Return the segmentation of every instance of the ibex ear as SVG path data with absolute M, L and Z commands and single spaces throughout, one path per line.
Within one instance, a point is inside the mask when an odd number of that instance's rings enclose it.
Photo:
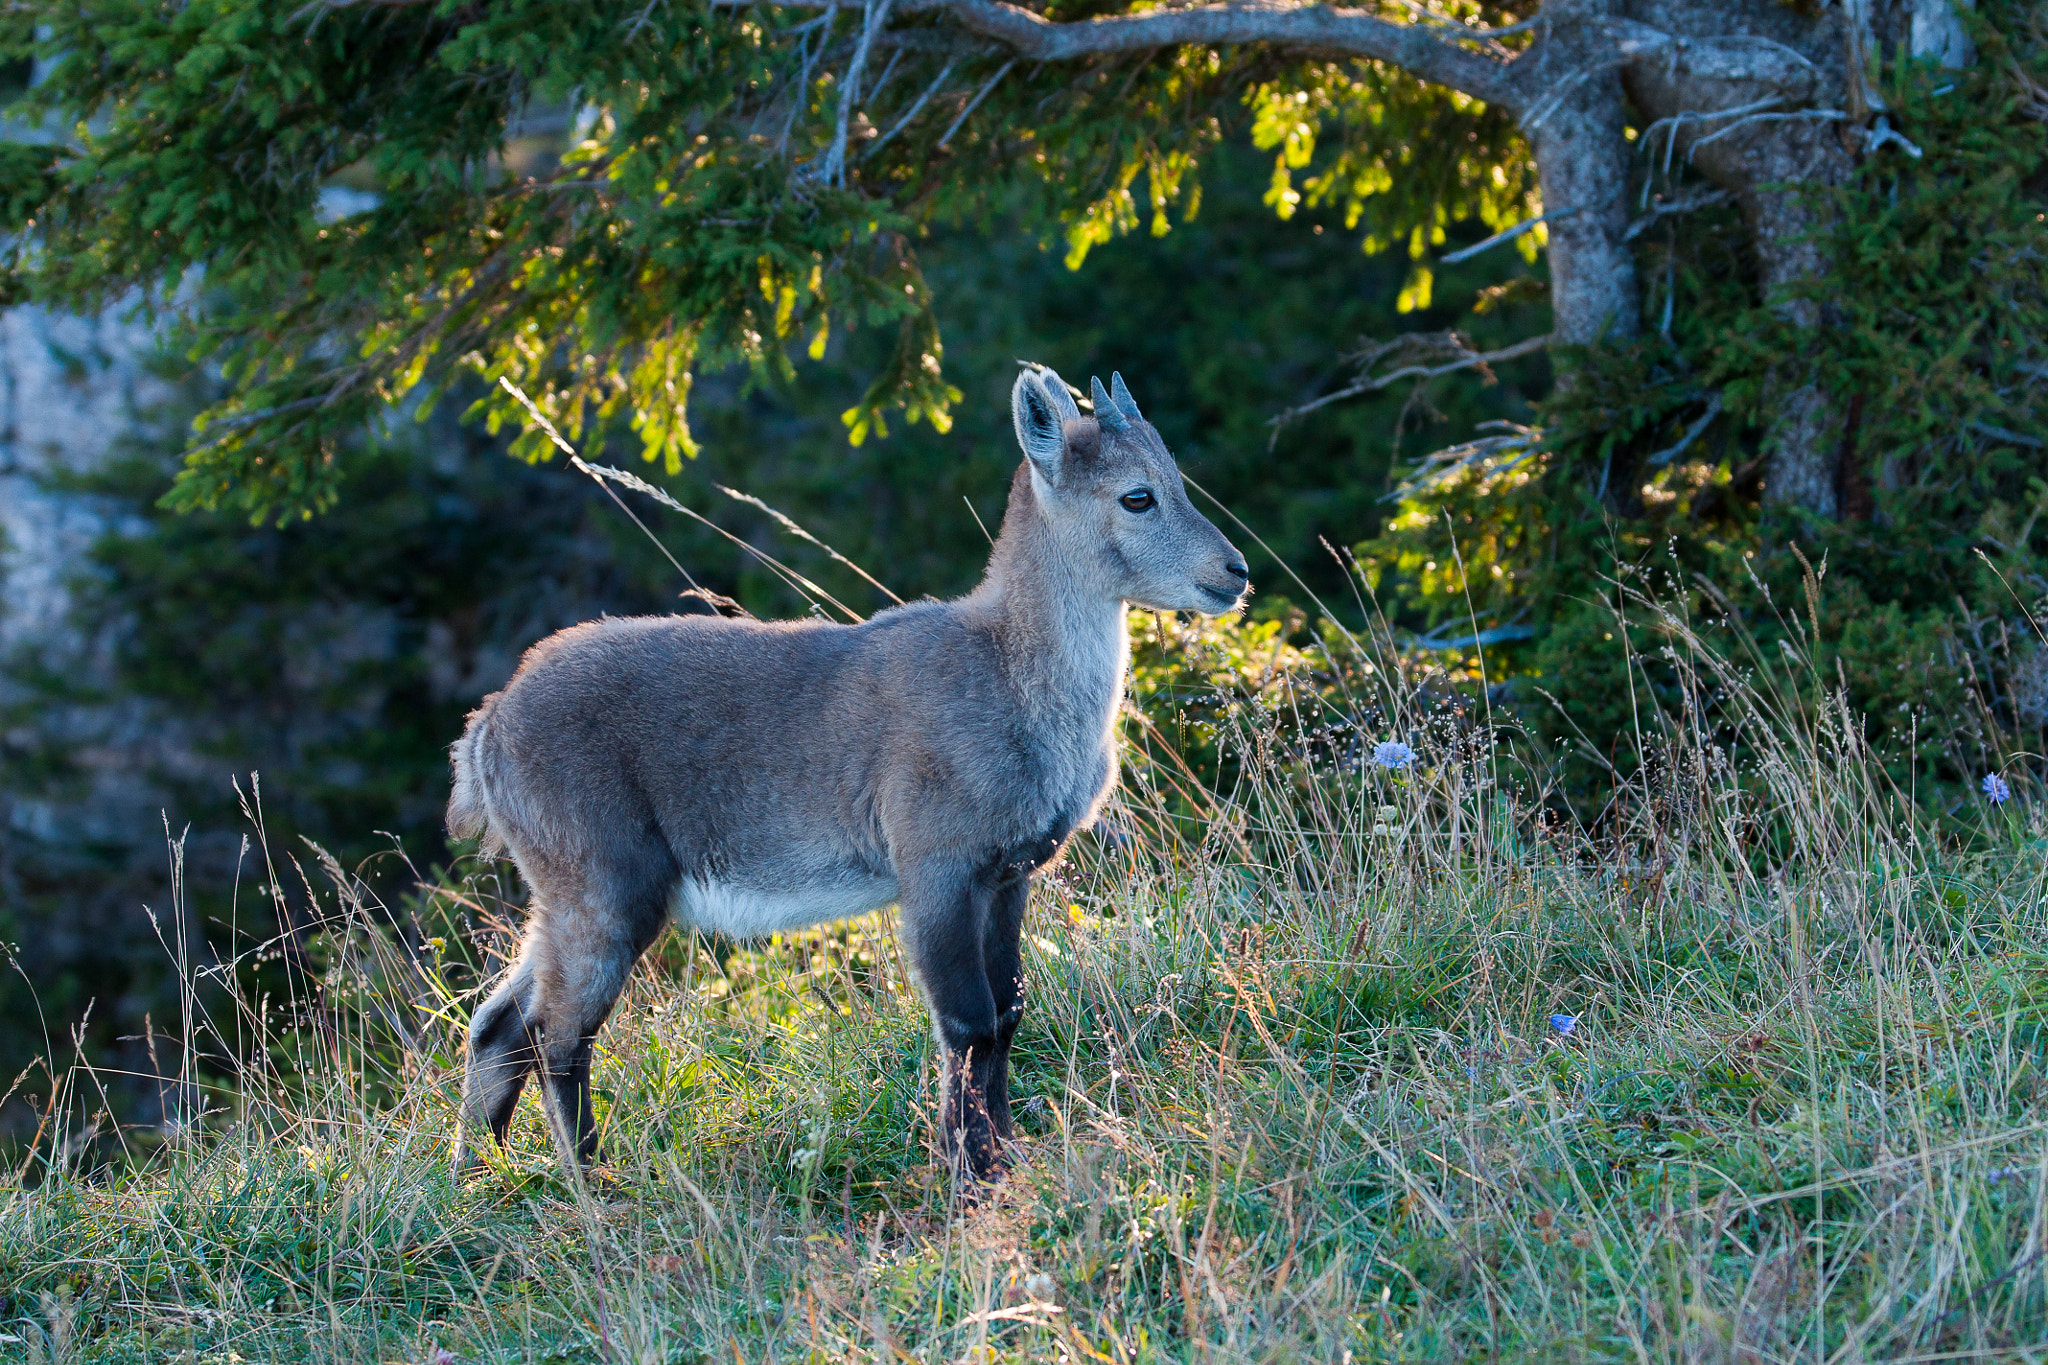
M 1068 416 L 1078 416 L 1078 407 L 1066 393 L 1063 382 L 1053 372 L 1033 367 L 1022 370 L 1014 384 L 1012 397 L 1013 420 L 1020 446 L 1035 468 L 1049 483 L 1058 484 L 1065 452 L 1064 422 Z

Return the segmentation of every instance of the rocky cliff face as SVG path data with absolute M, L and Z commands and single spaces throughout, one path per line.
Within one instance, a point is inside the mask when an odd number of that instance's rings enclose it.
M 195 761 L 178 721 L 157 703 L 120 692 L 112 663 L 119 625 L 83 629 L 71 613 L 77 584 L 96 572 L 92 550 L 110 530 L 137 529 L 132 507 L 89 490 L 91 477 L 142 442 L 164 440 L 163 413 L 175 405 L 175 387 L 152 371 L 153 335 L 118 309 L 87 318 L 24 305 L 0 313 L 0 937 L 12 944 L 23 973 L 8 985 L 0 1022 L 0 1069 L 13 1075 L 45 1050 L 35 1014 L 57 1033 L 90 1002 L 104 1027 L 98 1031 L 120 1054 L 141 1049 L 115 1040 L 139 1033 L 148 973 L 135 970 L 151 931 L 142 904 L 167 909 L 168 877 L 157 773 L 190 768 Z M 19 1108 L 0 1117 L 0 1127 L 24 1119 Z
M 0 676 L 0 706 L 10 712 L 4 741 L 11 756 L 43 755 L 33 767 L 41 782 L 20 771 L 6 772 L 0 798 L 7 834 L 57 846 L 161 842 L 152 794 L 142 772 L 179 756 L 167 718 L 149 714 L 151 707 L 114 698 L 107 638 L 83 635 L 70 614 L 76 580 L 94 572 L 90 551 L 110 529 L 142 529 L 129 509 L 80 485 L 139 443 L 164 441 L 163 413 L 175 403 L 174 387 L 150 371 L 155 339 L 146 327 L 112 310 L 90 319 L 23 305 L 0 314 L 0 660 L 61 684 L 70 704 L 53 705 L 44 691 L 28 715 L 20 684 Z

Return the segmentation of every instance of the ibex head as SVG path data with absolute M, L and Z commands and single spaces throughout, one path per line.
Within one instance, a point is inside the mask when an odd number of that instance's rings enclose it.
M 1190 503 L 1176 464 L 1156 429 L 1143 417 L 1119 375 L 1113 375 L 1109 390 L 1091 379 L 1094 416 L 1084 416 L 1058 374 L 1038 366 L 1021 372 L 1013 390 L 1013 416 L 1019 442 L 1030 462 L 1033 491 L 1047 525 L 1067 555 L 1104 591 L 1140 607 L 1218 615 L 1236 609 L 1249 585 L 1248 571 L 1238 550 Z

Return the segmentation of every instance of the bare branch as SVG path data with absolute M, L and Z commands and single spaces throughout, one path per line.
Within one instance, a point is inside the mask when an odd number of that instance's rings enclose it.
M 1425 455 L 1405 479 L 1380 499 L 1382 503 L 1412 500 L 1470 472 L 1487 478 L 1511 473 L 1539 457 L 1545 433 L 1540 429 L 1498 420 L 1479 424 L 1479 430 L 1498 429 L 1505 433 L 1482 437 Z
M 1532 608 L 1525 607 L 1512 621 L 1475 633 L 1451 639 L 1440 638 L 1436 631 L 1413 637 L 1407 647 L 1413 650 L 1434 651 L 1485 647 L 1496 643 L 1533 638 L 1539 633 L 1536 626 L 1525 624 Z
M 1516 239 L 1543 223 L 1561 221 L 1582 211 L 1577 208 L 1571 208 L 1552 213 L 1547 213 L 1525 220 L 1474 245 L 1438 258 L 1440 264 L 1455 264 L 1471 258 L 1493 247 Z
M 1012 58 L 1004 63 L 988 81 L 961 110 L 938 141 L 937 147 L 943 149 L 973 111 L 1016 64 L 1016 59 Z
M 1451 41 L 1477 43 L 1495 55 L 1505 58 L 1514 56 L 1509 50 L 1498 42 L 1500 38 L 1536 29 L 1546 21 L 1541 15 L 1497 28 L 1491 28 L 1450 18 L 1429 9 L 1417 0 L 1396 0 L 1418 23 L 1430 27 Z
M 908 125 L 920 113 L 931 98 L 944 84 L 959 60 L 953 57 L 946 62 L 936 78 L 917 98 L 906 112 L 866 150 L 862 158 L 864 162 L 873 156 Z
M 1493 352 L 1473 352 L 1456 333 L 1444 334 L 1413 334 L 1368 348 L 1359 356 L 1365 367 L 1398 350 L 1412 350 L 1418 341 L 1435 343 L 1439 353 L 1449 353 L 1457 358 L 1441 365 L 1409 364 L 1382 375 L 1362 377 L 1347 387 L 1281 413 L 1268 421 L 1270 426 L 1278 428 L 1302 416 L 1339 401 L 1377 391 L 1406 378 L 1427 379 L 1463 370 L 1480 368 L 1533 353 L 1547 346 L 1550 336 L 1538 335 Z
M 1632 241 L 1664 217 L 1691 212 L 1725 203 L 1732 197 L 1727 190 L 1709 188 L 1689 191 L 1668 199 L 1661 199 L 1646 212 L 1631 223 L 1624 235 L 1624 241 Z
M 2048 120 L 2048 89 L 2035 81 L 2017 57 L 2008 57 L 2006 64 L 2007 73 L 2024 93 L 2019 104 L 2019 111 L 2025 115 L 2040 120 Z
M 295 23 L 302 19 L 317 18 L 329 12 L 358 7 L 379 8 L 409 8 L 434 2 L 431 0 L 313 0 L 288 17 L 287 23 Z
M 873 86 L 864 92 L 866 101 L 871 103 L 879 100 L 883 92 L 892 80 L 905 50 L 899 46 L 891 46 L 889 61 L 885 64 L 881 76 L 877 78 Z M 876 38 L 880 38 L 881 34 L 877 33 Z
M 1695 141 L 1692 145 L 1693 152 L 1748 125 L 1759 122 L 1817 119 L 1825 121 L 1846 121 L 1851 117 L 1844 111 L 1833 109 L 1810 109 L 1778 113 L 1771 112 L 1750 114 L 1725 127 Z
M 1692 445 L 1721 412 L 1723 407 L 1723 396 L 1716 391 L 1711 397 L 1703 414 L 1692 424 L 1675 444 L 1650 456 L 1646 462 L 1654 467 L 1668 464 Z
M 1497 350 L 1470 350 L 1453 333 L 1449 351 L 1459 357 L 1444 364 L 1404 364 L 1400 368 L 1356 382 L 1278 415 L 1269 426 L 1280 426 L 1316 409 L 1356 397 L 1362 393 L 1376 393 L 1388 385 L 1396 385 L 1405 379 L 1432 379 L 1459 370 L 1476 370 L 1503 360 L 1513 360 L 1541 350 L 1551 342 L 1549 336 L 1533 336 Z M 1397 342 L 1385 342 L 1366 351 L 1366 365 L 1412 339 L 1402 338 Z
M 2048 446 L 2048 442 L 1981 420 L 1973 420 L 1968 424 L 1971 429 L 1983 434 L 2029 448 L 2038 449 Z
M 1058 23 L 1005 0 L 906 0 L 899 12 L 943 13 L 963 27 L 1004 44 L 1020 59 L 1043 62 L 1188 45 L 1256 44 L 1382 60 L 1401 67 L 1426 80 L 1451 87 L 1478 98 L 1513 107 L 1503 60 L 1463 49 L 1432 26 L 1393 24 L 1367 11 L 1320 5 L 1296 5 L 1260 0 L 1245 4 L 1212 4 Z
M 1547 119 L 1564 107 L 1573 90 L 1585 82 L 1600 75 L 1627 66 L 1629 58 L 1610 55 L 1599 60 L 1583 64 L 1562 78 L 1552 82 L 1544 88 L 1542 98 L 1528 104 L 1518 112 L 1518 119 L 1525 133 L 1533 135 Z
M 1723 109 L 1684 109 L 1677 113 L 1657 120 L 1644 129 L 1637 144 L 1646 151 L 1653 147 L 1655 137 L 1660 130 L 1667 134 L 1667 142 L 1663 170 L 1668 176 L 1677 138 L 1686 124 L 1738 117 L 1754 112 L 1769 109 L 1783 102 L 1783 96 L 1771 95 L 1750 103 Z
M 1705 79 L 1773 91 L 1775 98 L 1745 108 L 1808 98 L 1820 81 L 1808 58 L 1789 46 L 1758 35 L 1686 38 L 1628 19 L 1600 19 L 1593 30 L 1605 39 L 1570 73 L 1531 81 L 1516 79 L 1516 70 L 1548 45 L 1545 16 L 1491 30 L 1454 22 L 1405 0 L 1417 22 L 1393 22 L 1370 10 L 1272 0 L 1196 4 L 1058 23 L 1009 0 L 893 0 L 892 17 L 931 16 L 999 45 L 1017 60 L 1045 63 L 1182 46 L 1251 45 L 1388 62 L 1425 81 L 1453 88 L 1518 114 L 1527 128 L 1545 120 L 1577 84 L 1604 71 L 1646 60 Z M 940 32 L 914 29 L 876 36 L 871 42 L 954 51 Z M 759 5 L 828 10 L 848 0 L 710 0 L 719 9 Z M 1518 54 L 1498 42 L 1503 35 L 1538 30 L 1537 46 Z
M 987 55 L 1001 49 L 974 35 L 947 28 L 892 29 L 876 36 L 876 47 L 961 59 Z M 900 4 L 894 8 L 899 14 L 902 8 Z
M 1783 98 L 1795 100 L 1811 97 L 1819 83 L 1819 72 L 1805 56 L 1783 43 L 1758 35 L 1691 37 L 1674 35 L 1633 20 L 1612 19 L 1604 22 L 1620 56 L 1629 60 L 1656 58 L 1660 64 L 1700 79 L 1763 86 L 1776 90 Z
M 779 151 L 786 151 L 790 136 L 799 117 L 805 109 L 813 68 L 831 41 L 831 31 L 839 6 L 839 0 L 825 0 L 823 16 L 796 26 L 791 32 L 798 36 L 799 52 L 802 62 L 801 70 L 791 89 L 790 108 L 777 144 Z M 815 27 L 822 27 L 815 52 L 810 45 L 810 31 Z
M 1922 149 L 1898 132 L 1890 127 L 1888 115 L 1879 113 L 1866 133 L 1865 155 L 1873 154 L 1889 143 L 1896 143 L 1913 159 L 1921 159 L 1923 155 Z
M 860 96 L 867 61 L 875 37 L 886 24 L 892 0 L 867 0 L 861 35 L 842 86 L 833 140 L 826 154 L 806 170 L 826 185 L 842 185 L 844 181 L 845 153 L 851 114 Z

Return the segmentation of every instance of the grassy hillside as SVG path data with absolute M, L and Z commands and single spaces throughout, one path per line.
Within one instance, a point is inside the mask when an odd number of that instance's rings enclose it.
M 934 1156 L 931 1035 L 885 920 L 855 922 L 745 950 L 672 935 L 643 967 L 602 1040 L 603 1165 L 584 1183 L 557 1163 L 537 1101 L 525 1100 L 510 1153 L 459 1186 L 446 1171 L 462 1019 L 507 937 L 514 888 L 497 865 L 464 864 L 389 907 L 315 849 L 252 848 L 245 896 L 306 876 L 327 917 L 221 966 L 165 929 L 193 984 L 184 1020 L 157 1020 L 159 1073 L 181 1125 L 91 1140 L 103 1075 L 73 1058 L 44 1131 L 0 1202 L 0 1331 L 13 1358 L 78 1361 L 1443 1361 L 2033 1360 L 2048 1337 L 2048 826 L 2031 791 L 1956 806 L 1939 822 L 1883 783 L 1853 723 L 1791 654 L 1716 656 L 1681 618 L 1635 603 L 1689 686 L 1669 719 L 1644 715 L 1658 776 L 1626 787 L 1592 834 L 1547 814 L 1538 755 L 1361 641 L 1297 655 L 1275 634 L 1147 622 L 1140 682 L 1165 724 L 1132 723 L 1126 786 L 1107 819 L 1035 893 L 1026 935 L 1032 1004 L 1019 1040 L 1022 1152 L 998 1196 L 964 1210 Z M 1167 734 L 1207 754 L 1216 797 L 1173 761 Z M 1404 768 L 1373 759 L 1389 739 L 1417 751 Z

